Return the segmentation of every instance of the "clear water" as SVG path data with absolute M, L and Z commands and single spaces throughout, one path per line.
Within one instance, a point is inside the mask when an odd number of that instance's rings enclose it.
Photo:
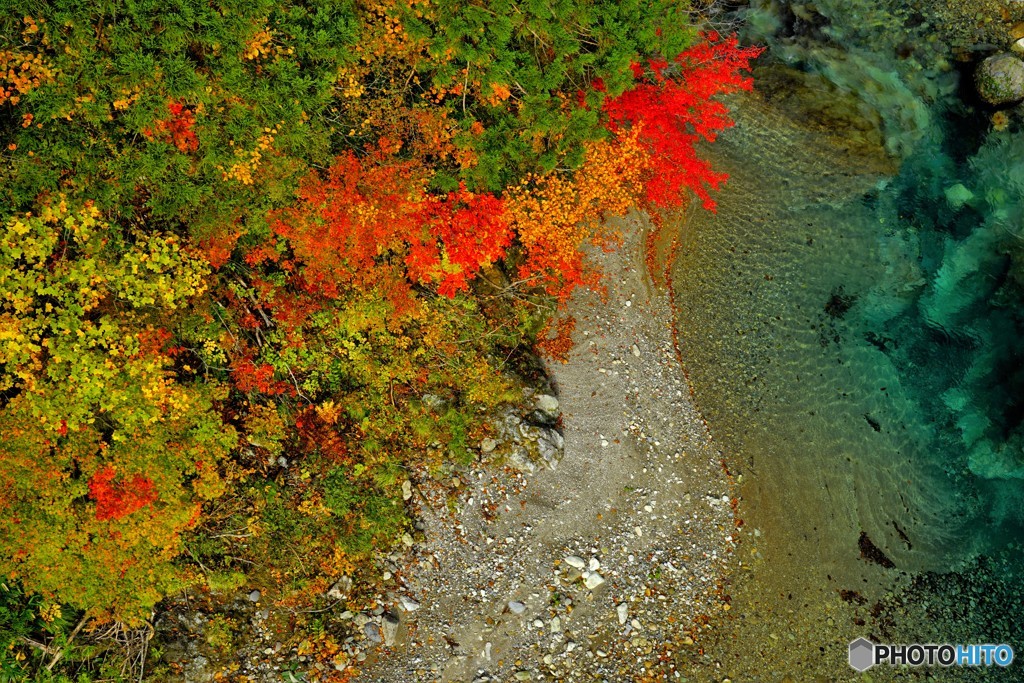
M 704 661 L 741 680 L 853 679 L 845 663 L 847 642 L 860 635 L 909 639 L 1020 640 L 1024 627 L 1018 620 L 1024 485 L 1021 426 L 1024 392 L 1021 252 L 1024 231 L 1024 132 L 989 133 L 986 118 L 963 102 L 941 46 L 896 64 L 893 45 L 915 35 L 901 23 L 900 3 L 860 2 L 844 19 L 827 1 L 818 8 L 835 15 L 820 37 L 783 40 L 770 35 L 779 25 L 756 15 L 775 56 L 760 68 L 760 92 L 733 101 L 737 122 L 707 153 L 731 178 L 714 215 L 694 210 L 679 219 L 680 249 L 674 272 L 681 342 L 697 400 L 740 485 L 746 534 L 738 559 L 733 615 Z M 995 597 L 989 602 L 964 598 L 962 591 Z M 844 52 L 823 38 L 845 38 Z M 948 681 L 972 675 L 942 671 Z

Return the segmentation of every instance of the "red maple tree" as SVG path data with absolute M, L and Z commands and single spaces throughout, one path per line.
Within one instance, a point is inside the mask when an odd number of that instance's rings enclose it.
M 119 480 L 113 467 L 105 466 L 96 472 L 88 481 L 89 495 L 96 503 L 96 519 L 102 521 L 111 519 L 118 520 L 155 502 L 159 496 L 154 489 L 152 480 L 141 475 L 134 475 L 129 481 Z
M 702 201 L 705 208 L 714 212 L 715 204 L 708 191 L 717 188 L 728 178 L 726 174 L 714 171 L 707 161 L 698 157 L 694 145 L 701 140 L 713 141 L 720 130 L 733 125 L 727 106 L 714 98 L 719 95 L 752 88 L 752 80 L 741 73 L 764 49 L 755 47 L 739 47 L 736 36 L 721 40 L 717 33 L 708 33 L 703 41 L 682 52 L 670 62 L 663 59 L 650 59 L 646 68 L 638 64 L 631 65 L 640 84 L 632 89 L 605 101 L 604 110 L 609 119 L 608 126 L 613 132 L 625 127 L 641 126 L 640 139 L 649 151 L 651 167 L 645 185 L 645 201 L 654 208 L 670 208 L 683 203 L 687 189 L 692 190 Z
M 141 133 L 149 140 L 159 140 L 170 143 L 180 151 L 188 153 L 197 151 L 199 143 L 194 131 L 195 119 L 194 112 L 181 103 L 170 101 L 167 106 L 170 118 L 156 122 L 154 129 L 144 128 Z

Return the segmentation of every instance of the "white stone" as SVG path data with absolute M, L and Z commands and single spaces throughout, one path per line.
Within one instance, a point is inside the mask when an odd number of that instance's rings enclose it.
M 616 609 L 617 617 L 620 625 L 624 625 L 626 623 L 628 616 L 628 606 L 624 603 L 620 603 Z
M 580 557 L 575 555 L 569 555 L 564 558 L 565 563 L 572 567 L 576 569 L 581 570 L 586 566 L 586 561 Z
M 547 414 L 557 415 L 559 408 L 559 401 L 554 396 L 543 394 L 536 396 L 536 406 L 538 410 Z
M 599 570 L 601 566 L 600 562 L 595 558 L 593 557 L 589 559 L 588 568 L 591 572 Z
M 584 584 L 588 589 L 593 590 L 605 582 L 604 578 L 598 572 L 593 572 L 584 578 Z
M 414 599 L 407 596 L 401 596 L 399 601 L 400 601 L 401 606 L 405 611 L 410 612 L 417 611 L 420 607 L 420 603 Z

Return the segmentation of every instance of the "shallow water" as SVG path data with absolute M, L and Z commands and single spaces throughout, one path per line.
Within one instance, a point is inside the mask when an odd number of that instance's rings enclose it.
M 980 168 L 1016 164 L 1008 144 L 1005 162 L 990 156 L 968 164 L 986 134 L 955 127 L 984 125 L 984 119 L 965 114 L 944 74 L 934 81 L 926 107 L 928 77 L 883 71 L 893 98 L 917 101 L 917 118 L 886 122 L 886 115 L 857 117 L 880 103 L 837 96 L 826 108 L 788 90 L 789 81 L 833 95 L 881 58 L 861 51 L 837 69 L 806 61 L 799 68 L 817 73 L 808 79 L 770 64 L 762 68 L 762 90 L 731 102 L 738 123 L 706 151 L 716 167 L 731 174 L 716 215 L 694 210 L 678 219 L 680 247 L 673 270 L 682 352 L 699 405 L 737 480 L 745 531 L 731 591 L 734 608 L 720 629 L 709 631 L 702 678 L 709 667 L 740 680 L 854 680 L 845 658 L 848 641 L 860 636 L 906 642 L 959 638 L 964 642 L 1014 641 L 1024 632 L 1008 600 L 1019 600 L 1021 487 L 1017 408 L 1014 399 L 1019 327 L 1014 310 L 1019 290 L 1002 282 L 1013 256 L 1005 242 L 989 236 L 1017 218 L 1015 198 L 1024 193 L 1013 172 Z M 961 180 L 988 199 L 965 206 L 946 200 L 945 190 Z M 996 596 L 959 611 L 963 591 Z M 941 680 L 967 680 L 971 672 L 943 671 Z M 875 681 L 908 674 L 874 669 Z

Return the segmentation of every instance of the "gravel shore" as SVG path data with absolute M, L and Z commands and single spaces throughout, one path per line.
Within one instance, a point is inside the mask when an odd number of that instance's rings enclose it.
M 642 218 L 623 219 L 625 242 L 617 252 L 599 254 L 607 293 L 579 292 L 569 310 L 576 318 L 575 346 L 568 363 L 550 365 L 564 430 L 564 456 L 556 466 L 528 475 L 510 468 L 483 466 L 473 472 L 455 503 L 427 487 L 415 492 L 424 535 L 393 572 L 392 592 L 382 596 L 384 641 L 366 660 L 360 680 L 384 683 L 416 681 L 585 681 L 686 680 L 685 662 L 694 660 L 707 622 L 730 607 L 721 587 L 736 534 L 729 479 L 694 405 L 672 341 L 669 295 L 650 284 L 642 253 Z

